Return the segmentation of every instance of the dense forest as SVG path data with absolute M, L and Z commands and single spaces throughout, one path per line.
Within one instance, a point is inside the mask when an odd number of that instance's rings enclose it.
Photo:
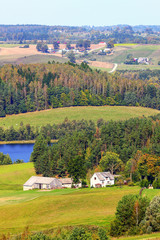
M 40 40 L 49 43 L 53 43 L 54 40 L 64 43 L 67 41 L 70 41 L 75 44 L 77 40 L 81 39 L 85 39 L 89 40 L 93 43 L 98 43 L 102 41 L 108 41 L 112 40 L 116 43 L 137 43 L 146 44 L 146 43 L 155 44 L 160 43 L 160 35 L 159 37 L 160 26 L 135 26 L 123 25 L 107 26 L 99 27 L 91 26 L 93 27 L 88 26 L 84 26 L 80 27 L 76 26 L 56 26 L 34 25 L 0 25 L 0 41 L 11 43 L 12 42 L 17 43 L 21 43 L 30 42 L 35 43 Z
M 113 75 L 96 70 L 92 70 L 88 65 L 83 63 L 79 65 L 68 63 L 64 64 L 54 63 L 44 64 L 12 65 L 5 65 L 0 68 L 0 117 L 5 117 L 6 114 L 15 114 L 42 110 L 44 109 L 73 106 L 86 106 L 91 105 L 91 106 L 114 105 L 137 106 L 151 107 L 152 108 L 160 109 L 160 82 L 159 84 L 160 71 L 127 72 L 117 72 Z
M 66 34 L 70 34 L 71 35 L 75 32 L 84 32 L 84 34 L 87 30 L 83 27 L 79 27 L 61 26 L 56 26 L 36 25 L 0 25 L 0 41 L 17 41 L 22 42 L 28 40 L 45 40 L 52 41 L 55 39 L 59 39 L 61 36 L 62 35 L 66 36 Z M 63 32 L 63 34 L 60 33 Z
M 114 121 L 104 122 L 103 119 L 98 119 L 97 126 L 92 122 L 83 121 L 77 122 L 71 122 L 66 119 L 61 126 L 59 124 L 57 131 L 62 133 L 59 129 L 65 129 L 64 134 L 60 136 L 57 144 L 50 145 L 50 140 L 52 133 L 52 126 L 44 127 L 41 131 L 34 146 L 34 150 L 30 160 L 34 162 L 36 172 L 45 176 L 51 176 L 56 175 L 63 176 L 70 174 L 76 181 L 80 178 L 85 178 L 87 171 L 99 166 L 104 155 L 109 152 L 117 153 L 122 162 L 122 166 L 118 170 L 114 170 L 114 174 L 120 171 L 126 172 L 126 176 L 131 177 L 134 182 L 147 177 L 148 181 L 152 182 L 158 176 L 160 169 L 160 116 L 158 115 L 150 118 L 136 118 L 125 121 L 113 122 Z

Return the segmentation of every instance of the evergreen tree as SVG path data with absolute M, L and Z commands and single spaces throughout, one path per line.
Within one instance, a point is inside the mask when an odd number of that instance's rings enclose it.
M 34 162 L 34 166 L 37 174 L 43 173 L 43 160 L 42 156 L 44 155 L 47 150 L 47 142 L 45 138 L 43 137 L 45 136 L 39 135 L 36 140 L 30 159 L 31 162 Z

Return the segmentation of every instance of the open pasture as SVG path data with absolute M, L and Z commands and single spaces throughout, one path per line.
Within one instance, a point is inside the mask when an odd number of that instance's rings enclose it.
M 48 191 L 39 191 L 37 190 L 24 192 L 20 190 L 0 190 L 0 215 L 4 217 L 0 222 L 0 233 L 5 233 L 9 232 L 14 233 L 22 232 L 25 227 L 28 225 L 31 231 L 36 231 L 65 226 L 86 225 L 109 226 L 111 220 L 113 220 L 118 201 L 126 194 L 138 194 L 139 190 L 139 187 L 110 187 L 112 188 L 94 189 L 64 189 Z M 159 191 L 153 190 L 145 190 L 144 195 L 151 196 L 159 194 Z
M 3 190 L 22 190 L 22 186 L 24 182 L 25 183 L 30 176 L 36 175 L 35 172 L 34 168 L 33 163 L 29 162 L 31 163 L 16 164 L 8 165 L 1 165 L 0 168 L 0 191 Z
M 0 230 L 0 234 L 5 233 L 17 234 L 23 231 L 26 226 L 28 226 L 30 231 L 39 231 L 51 229 L 61 228 L 69 226 L 83 225 L 92 226 L 104 226 L 109 227 L 110 221 L 114 219 L 117 203 L 124 195 L 131 194 L 138 194 L 140 190 L 139 186 L 131 187 L 124 186 L 122 187 L 109 187 L 97 189 L 92 188 L 84 189 L 60 189 L 48 191 L 33 190 L 27 191 L 23 191 L 22 188 L 23 183 L 28 180 L 29 176 L 35 175 L 33 163 L 28 163 L 24 164 L 18 164 L 7 166 L 0 166 Z M 147 196 L 151 199 L 156 195 L 160 195 L 160 191 L 158 190 L 147 189 L 143 191 L 143 196 Z M 120 238 L 123 239 L 149 239 L 149 234 L 147 238 L 133 238 Z M 156 233 L 154 237 L 159 237 L 160 234 Z
M 8 115 L 8 116 L 4 118 L 0 118 L 0 127 L 8 128 L 12 126 L 15 128 L 19 128 L 21 121 L 25 124 L 29 124 L 33 126 L 38 126 L 40 127 L 47 124 L 56 124 L 61 123 L 63 122 L 65 118 L 67 118 L 72 121 L 73 120 L 82 120 L 82 119 L 95 121 L 94 122 L 96 123 L 98 119 L 102 118 L 106 121 L 110 121 L 111 120 L 115 121 L 122 120 L 126 120 L 130 118 L 136 117 L 156 115 L 156 114 L 160 113 L 160 111 L 155 109 L 145 108 L 141 107 L 137 107 L 115 106 L 104 106 L 96 107 L 88 106 L 85 106 L 81 107 L 71 107 L 52 109 L 40 111 L 14 115 Z

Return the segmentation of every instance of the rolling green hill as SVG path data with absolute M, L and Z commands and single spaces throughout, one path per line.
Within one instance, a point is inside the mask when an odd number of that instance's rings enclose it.
M 135 194 L 139 192 L 140 187 L 127 187 L 125 186 L 121 188 L 117 187 L 94 189 L 63 189 L 48 191 L 41 191 L 37 190 L 27 191 L 23 192 L 22 187 L 23 183 L 31 176 L 35 174 L 32 163 L 28 163 L 24 164 L 18 164 L 7 166 L 0 166 L 0 216 L 2 216 L 0 223 L 0 234 L 9 232 L 15 234 L 22 232 L 27 225 L 30 231 L 39 231 L 49 229 L 55 229 L 66 226 L 84 225 L 93 226 L 109 226 L 110 222 L 114 217 L 114 215 L 118 201 L 126 194 Z M 150 190 L 144 190 L 143 194 L 148 196 L 151 200 L 155 195 L 160 194 L 159 190 Z M 154 237 L 160 236 L 157 232 Z M 130 239 L 137 239 L 135 238 L 127 238 Z
M 146 116 L 146 117 L 160 113 L 160 111 L 154 109 L 139 107 L 114 106 L 107 106 L 93 107 L 90 106 L 86 107 L 70 107 L 53 109 L 36 112 L 32 112 L 23 114 L 14 115 L 10 115 L 4 118 L 0 118 L 0 127 L 2 127 L 7 128 L 12 126 L 17 129 L 22 121 L 24 124 L 29 124 L 33 126 L 40 126 L 38 127 L 48 124 L 54 124 L 62 123 L 66 117 L 70 120 L 79 120 L 83 119 L 87 120 L 91 120 L 95 122 L 99 119 L 102 118 L 106 121 L 114 120 L 112 121 L 124 120 L 135 117 Z
M 17 164 L 7 165 L 1 165 L 0 168 L 0 190 L 6 189 L 13 190 L 22 190 L 22 187 L 23 183 L 27 181 L 30 176 L 35 175 L 35 171 L 33 165 L 34 164 L 30 162 L 30 163 Z

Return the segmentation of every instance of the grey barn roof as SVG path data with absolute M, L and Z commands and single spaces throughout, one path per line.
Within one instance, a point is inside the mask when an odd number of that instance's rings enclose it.
M 32 186 L 34 184 L 50 184 L 56 179 L 57 180 L 59 179 L 47 177 L 42 177 L 32 176 L 28 181 L 27 179 L 27 183 L 26 181 L 23 186 Z
M 109 178 L 110 180 L 114 180 L 114 176 L 109 172 L 98 172 L 96 173 L 95 173 L 101 182 L 102 181 L 106 179 L 104 178 Z
M 63 184 L 72 184 L 72 179 L 70 178 L 60 178 L 59 181 Z

